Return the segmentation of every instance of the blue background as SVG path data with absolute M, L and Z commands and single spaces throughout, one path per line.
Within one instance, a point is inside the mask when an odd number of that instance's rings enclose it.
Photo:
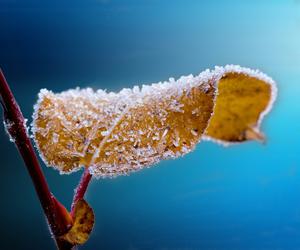
M 60 91 L 77 86 L 99 88 L 115 91 L 138 84 L 155 82 L 192 73 L 197 74 L 203 70 L 217 65 L 234 64 L 260 69 L 278 81 L 279 96 L 274 108 L 262 125 L 268 139 L 266 146 L 253 142 L 227 148 L 207 142 L 200 143 L 195 151 L 180 159 L 161 162 L 158 166 L 124 177 L 93 181 L 86 197 L 96 213 L 96 225 L 89 242 L 79 249 L 183 249 L 187 250 L 196 249 L 214 250 L 225 249 L 300 249 L 300 156 L 299 152 L 300 124 L 299 96 L 300 92 L 300 1 L 212 1 L 104 0 L 42 1 L 0 0 L 0 63 L 26 117 L 30 118 L 39 89 L 44 88 Z M 9 142 L 1 125 L 0 130 L 0 239 L 1 249 L 54 249 L 42 212 L 27 172 L 13 144 Z M 73 191 L 81 173 L 60 176 L 57 171 L 42 166 L 53 192 L 66 205 L 70 204 Z

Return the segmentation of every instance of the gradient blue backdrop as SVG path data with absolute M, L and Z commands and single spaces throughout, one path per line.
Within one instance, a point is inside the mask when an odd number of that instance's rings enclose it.
M 82 249 L 161 249 L 203 249 L 208 250 L 233 249 L 300 249 L 300 154 L 299 150 L 300 128 L 300 1 L 224 1 L 92 0 L 61 1 L 57 0 L 0 0 L 0 64 L 8 79 L 26 117 L 30 118 L 39 89 L 46 88 L 56 91 L 61 91 L 75 86 L 101 88 L 115 91 L 138 84 L 155 82 L 191 73 L 196 74 L 215 65 L 236 64 L 260 69 L 274 78 L 278 83 L 279 95 L 276 105 L 263 124 L 263 129 L 268 138 L 266 146 L 253 142 L 227 148 L 207 142 L 201 143 L 194 152 L 178 160 L 160 162 L 158 166 L 128 176 L 105 180 L 93 181 L 87 196 L 96 214 L 96 226 L 90 239 Z M 1 125 L 0 130 L 0 249 L 54 249 L 41 209 L 26 171 L 14 145 L 9 142 Z M 71 203 L 72 193 L 81 173 L 61 177 L 55 170 L 43 167 L 52 190 L 66 205 Z

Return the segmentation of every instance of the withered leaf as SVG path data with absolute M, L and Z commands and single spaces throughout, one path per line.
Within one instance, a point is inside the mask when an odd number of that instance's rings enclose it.
M 91 232 L 93 228 L 94 222 L 94 214 L 92 209 L 85 200 L 82 199 L 78 201 L 77 202 L 74 208 L 73 223 L 73 224 L 69 231 L 61 237 L 63 240 L 67 241 L 73 245 L 75 245 L 84 244 L 88 239 Z
M 82 166 L 89 167 L 91 173 L 97 177 L 115 176 L 128 173 L 151 165 L 163 159 L 178 157 L 191 151 L 200 140 L 206 131 L 206 138 L 210 138 L 225 142 L 242 141 L 259 136 L 257 129 L 263 115 L 269 110 L 274 97 L 275 89 L 272 79 L 261 73 L 236 66 L 227 66 L 223 68 L 218 67 L 213 71 L 206 70 L 196 77 L 190 76 L 182 77 L 178 80 L 171 79 L 167 82 L 143 86 L 142 88 L 124 89 L 118 93 L 108 93 L 100 90 L 95 92 L 90 89 L 75 89 L 56 94 L 46 90 L 42 90 L 39 95 L 39 100 L 34 112 L 33 129 L 34 138 L 43 158 L 48 165 L 55 167 L 63 173 L 67 173 L 77 170 Z

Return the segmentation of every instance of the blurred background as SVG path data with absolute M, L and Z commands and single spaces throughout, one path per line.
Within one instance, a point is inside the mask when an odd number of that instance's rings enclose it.
M 299 97 L 300 91 L 300 2 L 287 0 L 277 1 L 209 1 L 175 0 L 171 1 L 153 0 L 77 0 L 70 1 L 53 0 L 0 0 L 0 64 L 26 117 L 30 119 L 37 94 L 42 87 L 57 92 L 78 86 L 117 91 L 124 87 L 155 82 L 193 73 L 197 74 L 216 65 L 235 64 L 259 69 L 271 76 L 278 83 L 279 95 L 275 107 L 264 121 L 262 128 L 268 139 L 266 145 L 253 142 L 227 148 L 208 142 L 201 143 L 194 152 L 176 160 L 165 161 L 154 167 L 128 176 L 102 180 L 93 180 L 86 198 L 94 209 L 96 216 L 96 226 L 89 241 L 81 249 L 162 249 L 205 249 L 209 250 L 230 249 L 300 249 L 300 119 Z M 25 167 L 13 144 L 9 142 L 2 125 L 0 127 L 0 198 L 0 235 L 1 249 L 54 249 L 43 214 Z M 73 192 L 82 172 L 61 176 L 58 172 L 43 165 L 43 169 L 54 193 L 66 206 L 70 204 Z

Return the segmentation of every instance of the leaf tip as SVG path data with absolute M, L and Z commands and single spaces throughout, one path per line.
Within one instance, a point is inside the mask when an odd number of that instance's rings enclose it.
M 248 128 L 245 133 L 245 136 L 246 140 L 253 140 L 258 141 L 264 144 L 265 144 L 266 140 L 266 139 L 265 135 L 261 132 L 256 130 L 257 129 L 252 128 Z

